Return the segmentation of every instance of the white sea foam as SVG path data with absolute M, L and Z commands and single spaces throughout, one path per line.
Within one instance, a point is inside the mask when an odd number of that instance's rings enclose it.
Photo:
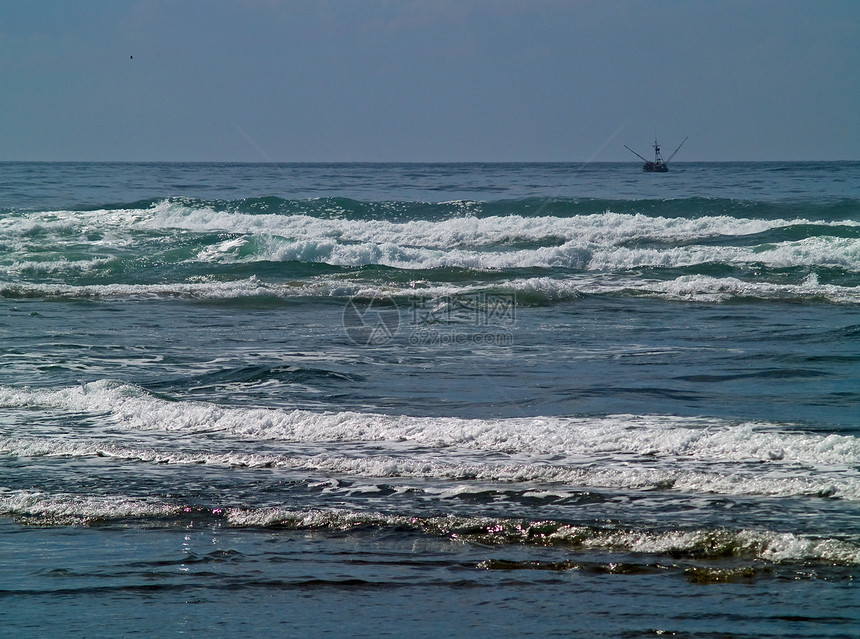
M 543 545 L 563 545 L 594 550 L 608 550 L 647 554 L 692 555 L 698 557 L 745 557 L 777 563 L 820 561 L 834 564 L 853 565 L 860 563 L 860 546 L 843 540 L 761 530 L 696 529 L 659 532 L 642 529 L 614 530 L 544 521 L 507 520 L 484 517 L 411 517 L 339 510 L 294 510 L 272 508 L 268 509 L 228 509 L 226 514 L 231 525 L 244 527 L 281 526 L 304 529 L 323 528 L 345 530 L 369 525 L 410 528 L 466 541 L 474 540 L 486 544 L 537 543 Z
M 150 210 L 151 216 L 140 223 L 151 228 L 166 229 L 177 228 L 201 232 L 222 231 L 271 235 L 291 238 L 297 241 L 333 238 L 348 242 L 376 242 L 444 248 L 492 245 L 555 238 L 584 241 L 601 244 L 616 244 L 638 239 L 657 239 L 674 242 L 721 236 L 742 236 L 794 225 L 857 226 L 855 221 L 815 222 L 806 219 L 788 220 L 741 219 L 729 216 L 705 216 L 697 218 L 672 218 L 606 212 L 568 217 L 543 216 L 527 217 L 518 215 L 477 217 L 469 216 L 430 221 L 418 220 L 399 222 L 385 220 L 333 219 L 304 215 L 253 215 L 206 208 L 193 208 L 174 201 L 162 201 Z
M 3 490 L 0 494 L 0 516 L 11 516 L 35 518 L 45 523 L 55 524 L 85 523 L 97 520 L 113 520 L 127 518 L 162 516 L 173 514 L 179 510 L 176 506 L 154 499 L 135 499 L 123 496 L 87 496 L 59 493 L 48 493 L 39 491 Z
M 849 541 L 764 530 L 705 529 L 656 531 L 645 529 L 607 529 L 549 521 L 452 516 L 422 517 L 332 509 L 234 508 L 214 507 L 210 509 L 118 495 L 97 496 L 18 490 L 0 490 L 0 516 L 21 518 L 29 523 L 53 525 L 85 524 L 130 519 L 204 514 L 223 518 L 230 527 L 280 527 L 347 531 L 359 527 L 397 527 L 464 541 L 477 541 L 483 544 L 523 544 L 560 545 L 589 550 L 720 558 L 734 556 L 784 564 L 816 562 L 843 565 L 860 565 L 860 546 Z
M 837 303 L 860 304 L 860 290 L 855 287 L 819 284 L 817 277 L 812 273 L 800 284 L 780 284 L 769 282 L 752 282 L 730 277 L 718 278 L 707 276 L 682 276 L 673 280 L 653 283 L 643 288 L 647 292 L 660 297 L 706 301 L 722 301 L 738 298 L 769 299 L 819 299 Z
M 66 258 L 55 260 L 38 261 L 30 260 L 13 262 L 6 267 L 7 273 L 24 274 L 32 273 L 45 274 L 55 274 L 60 273 L 64 274 L 89 272 L 104 268 L 117 261 L 116 258 L 99 258 L 70 260 Z
M 819 300 L 840 304 L 860 304 L 860 288 L 819 283 L 814 273 L 798 284 L 743 280 L 733 277 L 718 278 L 704 275 L 687 275 L 668 280 L 628 276 L 610 273 L 590 272 L 569 275 L 563 278 L 548 276 L 504 280 L 493 283 L 436 283 L 423 280 L 403 283 L 362 281 L 334 276 L 319 276 L 306 280 L 286 283 L 268 282 L 255 276 L 238 280 L 220 281 L 203 278 L 199 281 L 152 284 L 92 284 L 84 285 L 41 283 L 0 283 L 0 295 L 15 297 L 88 298 L 115 298 L 132 297 L 147 298 L 232 299 L 258 297 L 273 297 L 285 299 L 300 297 L 346 298 L 357 296 L 365 298 L 382 297 L 406 297 L 441 298 L 473 295 L 481 292 L 522 293 L 524 303 L 549 303 L 591 295 L 633 294 L 666 299 L 708 302 L 719 302 L 740 298 L 765 299 L 802 299 Z
M 681 553 L 692 551 L 703 554 L 752 556 L 775 563 L 813 560 L 849 564 L 860 563 L 860 548 L 853 544 L 833 539 L 822 539 L 793 534 L 764 531 L 695 530 L 658 533 L 637 531 L 607 532 L 588 536 L 583 545 L 590 548 L 624 548 L 636 553 Z M 556 536 L 563 537 L 579 531 L 562 529 Z
M 741 297 L 761 299 L 812 299 L 851 304 L 860 302 L 858 287 L 819 283 L 814 275 L 797 284 L 757 278 L 757 268 L 832 268 L 847 272 L 860 272 L 860 239 L 822 236 L 750 246 L 696 241 L 719 237 L 736 237 L 813 222 L 806 220 L 746 220 L 730 217 L 670 218 L 608 212 L 566 218 L 547 216 L 464 217 L 439 220 L 396 221 L 315 217 L 310 215 L 251 215 L 163 200 L 150 208 L 80 212 L 61 211 L 13 215 L 0 222 L 0 240 L 7 240 L 7 262 L 1 263 L 11 280 L 0 285 L 0 295 L 72 298 L 81 297 L 173 297 L 224 299 L 259 296 L 298 297 L 402 296 L 415 294 L 411 283 L 381 282 L 335 274 L 314 276 L 287 283 L 250 278 L 222 282 L 204 278 L 153 284 L 117 283 L 79 285 L 27 281 L 28 276 L 98 273 L 114 264 L 178 245 L 188 247 L 188 232 L 227 234 L 212 244 L 212 236 L 193 250 L 172 254 L 180 263 L 199 262 L 248 265 L 269 261 L 293 261 L 350 267 L 381 265 L 405 269 L 465 268 L 494 273 L 506 269 L 547 269 L 548 276 L 511 279 L 491 284 L 422 282 L 415 286 L 424 297 L 468 294 L 489 288 L 529 294 L 527 303 L 572 299 L 584 294 L 633 294 L 680 300 L 721 301 Z M 704 265 L 725 265 L 748 270 L 747 278 L 684 275 L 668 281 L 647 275 L 651 268 L 689 268 Z M 856 226 L 855 221 L 816 223 L 820 226 Z M 43 236 L 48 247 L 55 243 L 57 251 L 40 254 Z M 63 248 L 70 240 L 76 248 L 64 257 Z M 124 257 L 105 255 L 102 250 L 120 251 Z M 100 239 L 83 241 L 95 229 Z M 563 278 L 551 272 L 556 268 L 566 269 Z
M 677 467 L 659 468 L 652 460 L 651 465 L 637 464 L 634 459 L 615 461 L 604 458 L 599 466 L 594 465 L 595 457 L 580 456 L 575 460 L 549 462 L 545 461 L 517 462 L 513 455 L 508 461 L 456 461 L 457 455 L 430 454 L 425 451 L 408 457 L 380 453 L 378 449 L 366 456 L 344 455 L 332 452 L 303 455 L 288 455 L 272 453 L 213 452 L 206 450 L 190 451 L 170 448 L 134 447 L 93 440 L 72 441 L 17 438 L 0 438 L 0 452 L 21 457 L 108 457 L 130 461 L 163 464 L 204 464 L 218 466 L 253 468 L 275 468 L 381 478 L 410 478 L 517 483 L 532 483 L 622 489 L 651 490 L 655 489 L 730 495 L 759 495 L 777 497 L 805 496 L 834 497 L 855 501 L 860 499 L 860 480 L 831 474 L 819 476 L 808 473 L 791 473 L 779 468 L 770 472 L 738 468 L 728 471 L 725 465 L 704 469 Z M 684 460 L 687 467 L 695 464 L 690 460 Z
M 580 485 L 641 488 L 670 487 L 679 490 L 731 494 L 810 495 L 860 499 L 860 477 L 855 470 L 860 461 L 860 439 L 850 436 L 790 432 L 771 424 L 662 416 L 618 415 L 596 418 L 465 419 L 398 416 L 348 412 L 335 413 L 223 407 L 201 402 L 170 402 L 152 396 L 137 387 L 104 381 L 60 390 L 35 390 L 0 387 L 0 407 L 40 407 L 104 415 L 111 425 L 132 431 L 162 431 L 181 435 L 223 433 L 243 441 L 342 444 L 368 445 L 366 454 L 343 454 L 338 446 L 329 446 L 326 453 L 300 455 L 185 452 L 179 450 L 129 449 L 90 442 L 40 442 L 7 438 L 0 448 L 16 454 L 106 454 L 130 459 L 253 466 L 276 466 L 381 477 L 475 478 L 501 481 L 566 482 Z M 420 449 L 420 453 L 404 454 L 403 447 Z
M 360 266 L 375 264 L 405 269 L 462 268 L 481 269 L 534 268 L 566 268 L 601 271 L 653 267 L 684 267 L 708 263 L 761 265 L 776 268 L 796 266 L 833 266 L 860 271 L 860 238 L 813 237 L 757 247 L 695 245 L 693 241 L 720 236 L 741 236 L 797 224 L 809 224 L 808 220 L 740 220 L 726 216 L 694 219 L 660 218 L 609 212 L 568 218 L 516 216 L 399 222 L 372 220 L 335 220 L 304 216 L 256 216 L 198 209 L 176 211 L 169 205 L 149 222 L 157 228 L 181 228 L 198 231 L 227 230 L 264 236 L 260 250 L 244 260 L 321 262 L 341 266 Z M 235 259 L 236 240 L 229 240 L 219 247 L 208 249 L 199 257 L 208 261 Z M 664 243 L 683 242 L 684 246 L 632 247 L 625 245 L 634 239 Z M 516 248 L 521 241 L 539 244 L 529 248 Z M 539 245 L 555 239 L 551 246 Z
M 790 221 L 741 220 L 732 217 L 720 216 L 693 219 L 653 217 L 637 214 L 618 214 L 610 211 L 562 218 L 553 216 L 525 217 L 519 215 L 478 217 L 460 217 L 441 220 L 414 220 L 405 222 L 317 217 L 308 215 L 253 215 L 206 208 L 192 208 L 174 201 L 164 201 L 152 207 L 149 219 L 134 218 L 143 226 L 160 229 L 182 229 L 200 232 L 222 231 L 271 235 L 292 238 L 298 241 L 334 238 L 349 242 L 389 242 L 400 245 L 417 245 L 441 248 L 452 248 L 460 246 L 481 246 L 542 239 L 552 237 L 568 240 L 581 239 L 599 243 L 615 243 L 640 238 L 662 238 L 668 240 L 684 240 L 722 235 L 747 235 L 792 224 L 810 223 L 806 220 Z
M 528 218 L 520 215 L 397 221 L 370 219 L 321 218 L 309 215 L 247 214 L 205 207 L 194 207 L 180 201 L 164 200 L 147 209 L 108 210 L 88 212 L 48 212 L 8 221 L 4 231 L 11 236 L 49 230 L 66 234 L 74 230 L 81 234 L 97 229 L 110 232 L 111 240 L 101 240 L 110 245 L 127 245 L 129 232 L 181 232 L 241 234 L 200 250 L 196 259 L 209 262 L 298 261 L 347 266 L 381 265 L 405 269 L 466 268 L 487 270 L 513 268 L 567 268 L 599 271 L 657 267 L 682 267 L 708 263 L 762 265 L 775 268 L 798 266 L 832 266 L 860 272 L 860 238 L 812 237 L 757 246 L 719 246 L 695 242 L 720 237 L 740 237 L 798 225 L 857 226 L 857 221 L 815 222 L 806 219 L 784 220 L 740 219 L 728 216 L 708 216 L 690 219 L 607 212 L 567 217 L 541 216 Z M 250 238 L 255 238 L 253 250 L 245 251 Z
M 104 284 L 82 285 L 40 283 L 10 283 L 0 284 L 0 295 L 29 297 L 40 296 L 63 298 L 104 298 L 125 297 L 162 298 L 179 297 L 195 299 L 226 299 L 269 295 L 281 297 L 314 294 L 314 286 L 299 291 L 296 286 L 281 284 L 267 284 L 252 276 L 246 279 L 223 282 L 214 281 L 196 282 L 172 282 L 160 284 Z

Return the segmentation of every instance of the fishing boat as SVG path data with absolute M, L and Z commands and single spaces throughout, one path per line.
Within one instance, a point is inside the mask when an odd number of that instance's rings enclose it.
M 661 155 L 659 144 L 655 138 L 654 146 L 655 156 L 654 161 L 648 160 L 626 145 L 624 146 L 631 152 L 644 161 L 643 171 L 648 172 L 668 172 L 668 164 L 688 138 L 687 136 L 674 151 L 667 160 L 664 161 Z

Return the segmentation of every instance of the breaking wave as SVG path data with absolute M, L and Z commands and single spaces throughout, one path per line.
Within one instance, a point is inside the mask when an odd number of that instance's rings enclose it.
M 613 528 L 577 525 L 551 520 L 456 516 L 421 517 L 346 510 L 202 507 L 123 497 L 89 497 L 21 491 L 0 491 L 0 516 L 10 516 L 31 525 L 87 525 L 145 519 L 167 523 L 203 517 L 233 528 L 276 528 L 312 531 L 339 532 L 374 529 L 419 533 L 489 546 L 529 545 L 552 546 L 578 551 L 621 552 L 633 555 L 668 555 L 677 559 L 708 560 L 732 558 L 783 564 L 822 564 L 852 566 L 860 565 L 860 545 L 852 541 L 762 530 L 696 529 L 662 530 Z M 563 564 L 540 566 L 527 562 L 521 565 L 502 560 L 489 559 L 476 566 L 483 569 L 577 569 L 578 563 L 574 558 Z M 688 568 L 698 580 L 708 577 L 701 568 Z M 709 580 L 720 581 L 719 576 L 710 575 Z
M 514 482 L 559 483 L 599 487 L 673 490 L 738 495 L 807 496 L 860 500 L 860 440 L 850 435 L 800 433 L 778 424 L 652 415 L 611 415 L 603 417 L 554 417 L 487 419 L 395 416 L 368 413 L 221 407 L 205 402 L 167 401 L 134 386 L 102 381 L 60 390 L 0 389 L 0 406 L 93 414 L 115 429 L 173 433 L 184 438 L 199 436 L 199 448 L 123 444 L 91 438 L 61 439 L 16 438 L 12 432 L 0 439 L 0 451 L 18 456 L 102 456 L 153 463 L 194 464 L 300 469 L 374 477 L 407 477 Z M 224 450 L 204 445 L 213 433 L 226 434 L 238 447 Z M 307 448 L 280 452 L 278 444 L 309 444 Z M 248 442 L 255 442 L 263 447 L 249 452 Z M 349 443 L 350 454 L 337 446 Z
M 175 198 L 141 202 L 131 206 L 80 211 L 14 212 L 0 220 L 0 240 L 5 250 L 0 265 L 9 277 L 0 291 L 6 297 L 108 297 L 128 295 L 196 297 L 401 295 L 418 286 L 448 294 L 493 286 L 534 295 L 536 304 L 587 294 L 635 294 L 669 298 L 720 301 L 733 298 L 798 299 L 856 304 L 860 270 L 860 223 L 811 210 L 803 217 L 777 217 L 774 213 L 798 213 L 797 205 L 782 207 L 771 204 L 766 217 L 744 217 L 762 210 L 747 203 L 702 200 L 651 202 L 540 200 L 435 203 L 394 202 L 370 203 L 339 198 L 294 201 L 266 198 L 244 201 L 209 202 Z

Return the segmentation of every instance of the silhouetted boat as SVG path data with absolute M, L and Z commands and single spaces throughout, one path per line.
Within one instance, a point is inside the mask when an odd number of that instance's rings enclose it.
M 626 145 L 624 146 L 631 152 L 644 161 L 643 171 L 648 172 L 668 172 L 668 162 L 671 160 L 688 138 L 687 136 L 675 150 L 669 158 L 664 161 L 660 152 L 660 147 L 656 139 L 654 145 L 655 155 L 655 160 L 653 161 L 648 160 Z

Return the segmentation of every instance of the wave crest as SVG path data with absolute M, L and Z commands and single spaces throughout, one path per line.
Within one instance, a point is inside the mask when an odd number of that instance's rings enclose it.
M 367 413 L 220 407 L 210 403 L 168 400 L 156 397 L 138 387 L 106 381 L 58 390 L 35 390 L 0 387 L 0 406 L 38 408 L 105 415 L 114 426 L 130 431 L 158 431 L 205 438 L 216 432 L 243 442 L 314 444 L 307 455 L 264 450 L 249 454 L 124 447 L 84 441 L 74 443 L 3 439 L 2 450 L 19 455 L 107 455 L 133 460 L 295 468 L 376 477 L 422 477 L 567 484 L 624 488 L 666 489 L 739 495 L 816 496 L 860 500 L 860 441 L 854 436 L 795 433 L 775 424 L 649 415 L 611 415 L 603 417 L 558 417 L 483 419 L 395 416 Z M 342 443 L 349 442 L 355 454 L 339 452 Z M 765 464 L 746 469 L 738 464 Z

